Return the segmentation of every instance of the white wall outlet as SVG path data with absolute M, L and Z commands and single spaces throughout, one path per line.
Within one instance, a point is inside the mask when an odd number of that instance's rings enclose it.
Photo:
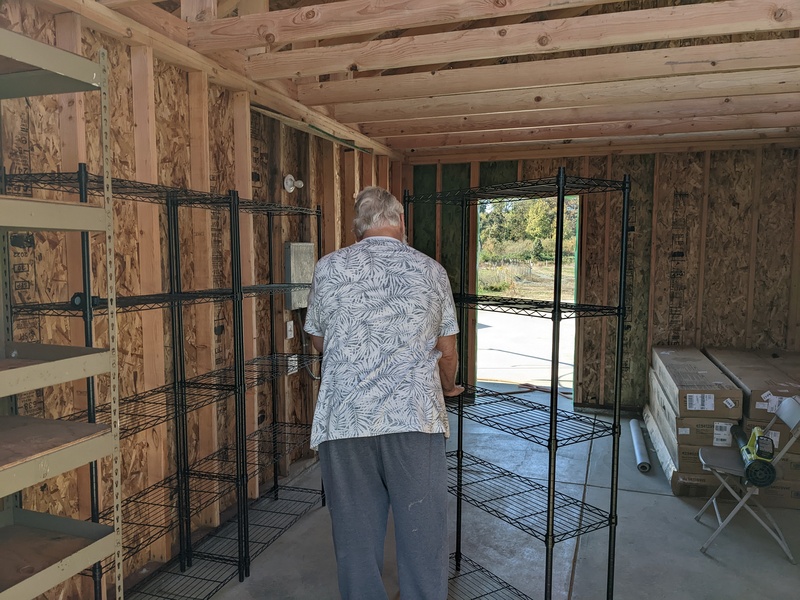
M 289 321 L 287 322 L 286 323 L 286 339 L 289 340 L 294 338 L 294 323 L 293 321 Z

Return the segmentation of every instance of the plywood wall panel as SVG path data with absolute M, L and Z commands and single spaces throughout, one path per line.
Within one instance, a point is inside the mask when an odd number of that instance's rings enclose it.
M 624 323 L 624 332 L 622 364 L 623 372 L 621 403 L 624 407 L 638 407 L 646 395 L 646 384 L 649 356 L 647 328 L 649 305 L 650 273 L 650 252 L 651 248 L 653 193 L 655 160 L 652 155 L 616 156 L 612 163 L 611 179 L 621 179 L 628 174 L 631 179 L 631 191 L 629 203 L 628 234 L 628 258 L 626 272 L 626 317 Z M 618 304 L 618 284 L 612 286 L 615 296 L 608 299 L 610 305 Z M 610 226 L 621 227 L 621 213 Z M 612 254 L 610 261 L 617 262 L 620 254 Z M 614 356 L 615 348 L 609 347 L 608 351 Z M 614 320 L 609 318 L 611 327 L 615 325 Z M 621 205 L 622 195 L 618 193 L 619 200 Z M 613 382 L 608 389 L 613 392 Z M 616 272 L 618 278 L 620 272 L 617 267 Z
M 704 189 L 703 154 L 662 154 L 657 156 L 657 186 L 654 192 L 655 215 L 652 236 L 652 270 L 651 275 L 652 305 L 660 308 L 652 312 L 650 336 L 653 345 L 681 345 L 693 343 L 695 326 L 697 322 L 697 304 L 701 233 L 700 228 L 702 204 Z M 674 312 L 670 318 L 670 305 Z
M 580 303 L 601 304 L 605 303 L 607 280 L 606 235 L 608 227 L 606 206 L 608 201 L 606 195 L 595 194 L 582 199 L 580 228 L 581 234 L 580 259 L 585 265 Z M 597 405 L 601 403 L 601 372 L 603 361 L 604 338 L 603 333 L 604 323 L 597 319 L 587 319 L 582 324 L 582 356 L 576 376 L 575 403 L 581 405 Z M 605 157 L 592 157 L 589 161 L 587 177 L 608 178 Z
M 796 191 L 798 184 L 796 180 L 799 150 L 795 149 L 778 149 L 768 148 L 763 150 L 760 181 L 759 208 L 755 262 L 754 298 L 752 316 L 752 338 L 748 340 L 748 347 L 759 348 L 786 348 L 787 344 L 792 258 L 792 241 L 794 236 L 795 204 Z
M 709 180 L 708 228 L 706 234 L 705 287 L 703 292 L 702 339 L 703 346 L 729 346 L 744 347 L 746 343 L 748 282 L 751 265 L 749 253 L 752 211 L 754 166 L 751 152 L 746 151 L 712 152 Z

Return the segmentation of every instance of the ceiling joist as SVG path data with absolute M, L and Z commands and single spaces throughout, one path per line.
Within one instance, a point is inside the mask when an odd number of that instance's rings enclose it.
M 669 40 L 676 40 L 736 33 L 794 30 L 800 28 L 800 0 L 781 0 L 780 4 L 747 0 L 729 0 L 714 3 L 629 11 L 461 31 L 431 35 L 404 37 L 338 46 L 270 53 L 251 58 L 246 69 L 248 76 L 258 81 L 364 70 L 368 71 L 435 63 L 592 49 Z
M 452 70 L 325 82 L 316 82 L 298 85 L 298 100 L 307 105 L 335 104 L 373 100 L 385 100 L 515 89 L 667 76 L 800 66 L 800 38 L 783 39 L 700 46 L 692 46 L 537 61 Z
M 615 0 L 521 0 L 488 2 L 484 0 L 398 0 L 391 2 L 378 2 L 367 0 L 344 0 L 334 3 L 281 10 L 267 13 L 226 18 L 211 22 L 193 24 L 190 30 L 190 46 L 203 53 L 228 49 L 239 49 L 265 45 L 274 48 L 298 42 L 373 34 L 392 30 L 531 13 L 578 6 L 591 6 L 610 3 Z

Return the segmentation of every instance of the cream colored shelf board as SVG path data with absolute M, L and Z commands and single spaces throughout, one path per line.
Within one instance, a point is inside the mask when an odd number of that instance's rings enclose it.
M 0 99 L 94 90 L 99 90 L 102 76 L 100 65 L 82 57 L 5 29 L 0 29 Z
M 26 343 L 7 343 L 0 354 L 0 397 L 16 394 L 100 374 L 111 370 L 111 352 L 105 349 Z
M 0 600 L 21 600 L 36 597 L 115 552 L 115 537 L 113 528 L 105 525 L 19 509 L 0 512 Z
M 23 230 L 85 231 L 105 231 L 107 220 L 104 208 L 77 203 L 57 202 L 0 195 L 0 228 Z
M 111 454 L 114 442 L 110 426 L 102 424 L 54 420 L 22 416 L 0 416 L 0 498 Z

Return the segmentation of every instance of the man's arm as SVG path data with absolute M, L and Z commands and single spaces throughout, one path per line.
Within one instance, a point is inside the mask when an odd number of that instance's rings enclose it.
M 312 345 L 319 353 L 323 353 L 324 342 L 324 338 L 322 337 L 311 334 L 309 334 L 311 338 Z
M 458 355 L 456 341 L 456 335 L 442 336 L 437 339 L 436 349 L 440 351 L 442 355 L 439 361 L 439 372 L 444 396 L 449 397 L 457 396 L 465 391 L 463 386 L 457 385 L 455 381 L 456 373 L 458 366 Z

